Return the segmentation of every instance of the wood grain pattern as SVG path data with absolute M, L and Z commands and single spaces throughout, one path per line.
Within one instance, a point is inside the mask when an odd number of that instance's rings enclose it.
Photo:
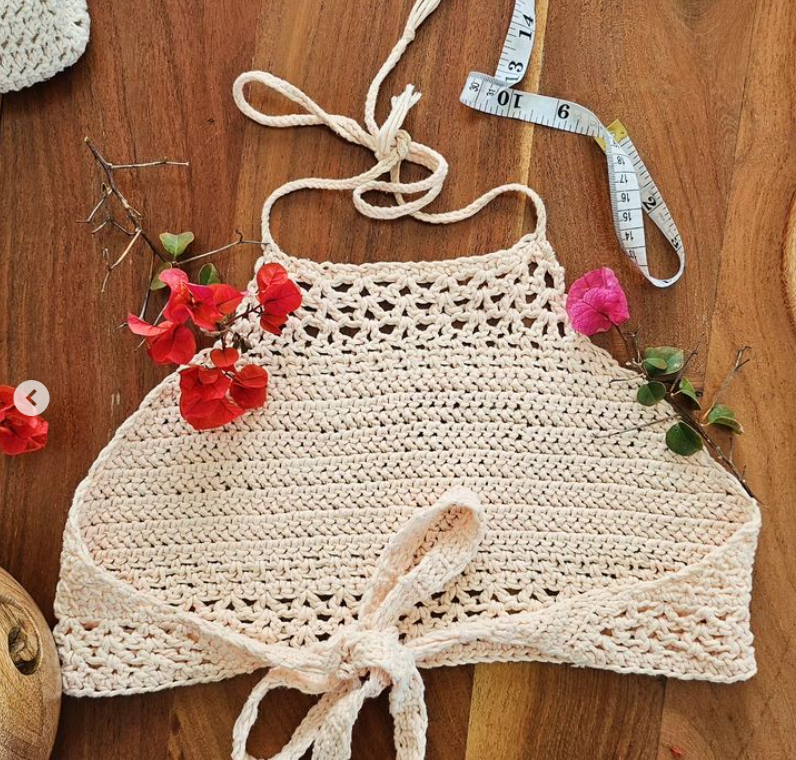
M 796 140 L 796 74 L 791 59 L 796 39 L 796 16 L 790 3 L 760 2 L 750 22 L 754 41 L 749 61 L 727 213 L 708 363 L 708 376 L 719 377 L 725 370 L 734 345 L 754 345 L 755 371 L 741 376 L 734 387 L 731 400 L 752 429 L 740 452 L 748 469 L 750 483 L 763 504 L 763 528 L 756 566 L 752 611 L 759 670 L 757 678 L 725 689 L 706 684 L 669 682 L 662 726 L 663 743 L 676 742 L 689 750 L 691 756 L 713 760 L 728 758 L 790 758 L 796 756 L 796 626 L 796 567 L 794 560 L 796 485 L 796 425 L 790 393 L 791 364 L 788 358 L 796 344 L 782 289 L 781 270 L 783 236 L 796 181 L 796 155 L 783 148 Z
M 690 255 L 686 279 L 672 291 L 654 292 L 623 260 L 612 234 L 601 153 L 587 141 L 460 108 L 457 95 L 469 69 L 493 69 L 513 3 L 502 0 L 490 18 L 475 0 L 445 0 L 384 86 L 378 116 L 386 116 L 389 96 L 411 81 L 424 95 L 406 123 L 413 135 L 446 155 L 452 171 L 435 209 L 456 208 L 495 184 L 527 180 L 548 202 L 550 238 L 571 278 L 596 265 L 612 265 L 628 287 L 632 311 L 647 341 L 692 345 L 704 334 L 702 366 L 710 380 L 722 376 L 737 344 L 752 343 L 758 362 L 733 386 L 730 399 L 749 429 L 738 447 L 765 507 L 753 610 L 761 673 L 749 683 L 729 687 L 626 676 L 541 664 L 493 665 L 425 672 L 430 719 L 428 760 L 671 759 L 671 747 L 683 747 L 685 760 L 789 760 L 796 755 L 796 628 L 796 481 L 796 427 L 789 398 L 796 337 L 787 317 L 781 280 L 783 231 L 796 180 L 794 108 L 796 104 L 796 8 L 790 0 L 629 0 L 621 5 L 579 0 L 539 1 L 537 51 L 525 87 L 583 102 L 607 121 L 621 116 L 666 197 Z M 399 33 L 412 1 L 396 0 L 377 13 L 375 4 L 337 0 L 234 0 L 218 3 L 165 0 L 91 2 L 92 38 L 85 59 L 53 81 L 2 98 L 0 117 L 0 382 L 41 379 L 51 391 L 51 441 L 46 453 L 0 462 L 0 563 L 18 578 L 51 620 L 62 528 L 73 491 L 104 444 L 160 376 L 116 327 L 135 304 L 147 275 L 143 262 L 132 258 L 112 278 L 108 295 L 101 296 L 100 244 L 75 222 L 91 207 L 99 178 L 81 142 L 89 134 L 113 160 L 145 160 L 162 156 L 192 161 L 190 169 L 158 169 L 125 178 L 133 201 L 142 206 L 153 229 L 193 229 L 200 249 L 229 241 L 237 228 L 256 238 L 262 201 L 280 182 L 300 176 L 349 176 L 371 166 L 373 157 L 322 129 L 266 130 L 242 118 L 230 101 L 233 77 L 254 65 L 290 79 L 329 110 L 361 118 L 367 85 Z M 232 724 L 257 676 L 244 676 L 224 683 L 108 700 L 65 700 L 55 756 L 63 760 L 129 758 L 199 760 L 227 757 Z M 377 223 L 359 217 L 346 194 L 307 192 L 277 205 L 272 226 L 285 250 L 319 260 L 354 261 L 450 257 L 504 246 L 533 223 L 521 199 L 502 198 L 475 220 L 440 229 L 409 221 Z M 268 757 L 279 749 L 313 700 L 281 693 L 265 702 L 249 747 Z M 366 706 L 354 732 L 354 758 L 364 760 L 394 756 L 385 697 Z M 258 251 L 240 248 L 216 261 L 226 279 L 243 284 L 249 276 Z M 663 271 L 673 265 L 662 239 L 650 234 L 651 257 Z M 260 92 L 257 105 L 283 112 L 287 105 Z

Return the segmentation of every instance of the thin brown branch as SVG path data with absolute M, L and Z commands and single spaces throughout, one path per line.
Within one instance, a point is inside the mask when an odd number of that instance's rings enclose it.
M 612 326 L 621 339 L 624 346 L 626 356 L 629 364 L 631 360 L 631 355 L 630 346 L 627 338 L 621 328 L 616 323 L 612 323 Z
M 145 294 L 141 308 L 139 312 L 139 319 L 144 319 L 149 303 L 152 291 L 151 286 L 154 275 L 155 263 L 155 259 L 153 256 L 150 260 L 149 272 L 146 286 L 145 287 Z
M 90 224 L 95 216 L 109 198 L 111 194 L 106 184 L 102 182 L 101 190 L 102 194 L 100 199 L 91 211 L 85 220 L 79 220 L 79 223 Z
M 682 420 L 696 431 L 725 468 L 736 478 L 747 493 L 754 498 L 753 494 L 745 479 L 745 473 L 738 470 L 734 463 L 732 455 L 727 455 L 719 443 L 714 440 L 700 420 L 695 418 L 690 410 L 686 408 L 674 394 L 670 393 L 667 398 Z
M 628 334 L 631 339 L 632 344 L 634 348 L 635 362 L 640 366 L 642 362 L 641 348 L 640 350 L 639 332 L 640 328 L 637 328 Z
M 672 383 L 672 391 L 676 392 L 680 382 L 684 376 L 686 370 L 691 362 L 698 354 L 701 345 L 705 337 L 705 333 L 702 333 L 698 339 L 696 344 L 687 357 L 684 362 L 683 365 Z
M 727 390 L 731 383 L 743 368 L 747 364 L 752 360 L 745 357 L 746 353 L 752 350 L 749 345 L 741 347 L 737 352 L 733 366 L 714 395 L 712 401 L 705 414 L 703 421 L 707 419 L 707 415 L 710 409 L 715 406 L 723 395 Z
M 101 292 L 104 293 L 109 278 L 112 273 L 124 260 L 130 252 L 141 235 L 140 229 L 132 238 L 123 252 L 113 264 L 109 265 L 102 285 Z
M 136 233 L 137 229 L 129 230 L 122 225 L 115 219 L 111 218 L 109 222 L 123 233 L 128 236 L 132 236 Z
M 679 415 L 676 414 L 658 418 L 643 424 L 629 428 L 618 430 L 595 436 L 596 439 L 602 439 L 609 438 L 631 432 L 636 432 L 663 422 L 671 421 L 677 419 Z
M 179 261 L 180 265 L 184 265 L 192 262 L 212 256 L 240 245 L 262 245 L 262 241 L 257 241 L 244 239 L 242 234 L 239 230 L 237 233 L 239 239 L 220 247 Z
M 142 227 L 143 214 L 132 205 L 117 184 L 114 172 L 120 170 L 172 165 L 181 166 L 188 166 L 188 162 L 177 162 L 166 159 L 138 164 L 115 164 L 107 160 L 92 141 L 86 136 L 85 142 L 92 155 L 101 168 L 105 176 L 105 181 L 103 185 L 103 198 L 98 206 L 102 205 L 107 197 L 112 196 L 119 202 L 127 218 L 133 227 L 132 234 L 113 219 L 113 223 L 129 235 L 139 235 L 147 244 L 155 256 L 164 261 L 168 260 L 161 251 L 157 243 Z M 96 213 L 95 209 L 92 213 Z
M 163 166 L 179 166 L 186 167 L 190 166 L 189 162 L 174 161 L 165 158 L 154 161 L 141 163 L 119 164 L 109 164 L 111 171 L 135 169 L 142 169 Z
M 755 498 L 745 478 L 745 468 L 743 472 L 738 470 L 733 461 L 731 456 L 727 456 L 720 445 L 710 436 L 701 424 L 696 423 L 694 427 L 706 443 L 714 452 L 721 462 L 736 478 L 744 489 L 751 497 Z

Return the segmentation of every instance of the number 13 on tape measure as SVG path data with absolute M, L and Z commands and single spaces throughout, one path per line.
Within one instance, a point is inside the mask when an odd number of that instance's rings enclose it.
M 605 152 L 613 223 L 621 248 L 635 263 L 649 282 L 663 289 L 672 285 L 682 276 L 685 266 L 685 255 L 679 233 L 660 192 L 648 172 L 625 128 L 618 120 L 607 127 L 588 109 L 574 102 L 517 90 L 513 86 L 523 78 L 527 70 L 533 46 L 536 19 L 534 0 L 516 0 L 515 6 L 495 76 L 474 72 L 469 74 L 460 98 L 462 103 L 481 112 L 524 121 L 551 128 L 594 138 Z M 678 256 L 679 269 L 672 277 L 660 279 L 649 272 L 643 216 L 645 212 L 657 227 Z

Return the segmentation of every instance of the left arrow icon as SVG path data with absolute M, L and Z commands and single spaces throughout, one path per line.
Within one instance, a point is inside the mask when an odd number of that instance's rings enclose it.
M 19 384 L 15 390 L 14 395 L 14 403 L 19 412 L 28 416 L 35 416 L 44 412 L 49 404 L 50 398 L 49 391 L 43 383 L 35 380 L 28 380 Z

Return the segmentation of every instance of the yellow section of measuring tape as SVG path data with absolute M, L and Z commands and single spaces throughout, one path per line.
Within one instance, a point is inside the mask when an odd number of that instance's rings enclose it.
M 617 142 L 619 142 L 629 135 L 628 131 L 619 119 L 617 119 L 611 123 L 606 128 L 612 135 Z M 605 150 L 605 141 L 599 136 L 594 138 L 604 152 Z

